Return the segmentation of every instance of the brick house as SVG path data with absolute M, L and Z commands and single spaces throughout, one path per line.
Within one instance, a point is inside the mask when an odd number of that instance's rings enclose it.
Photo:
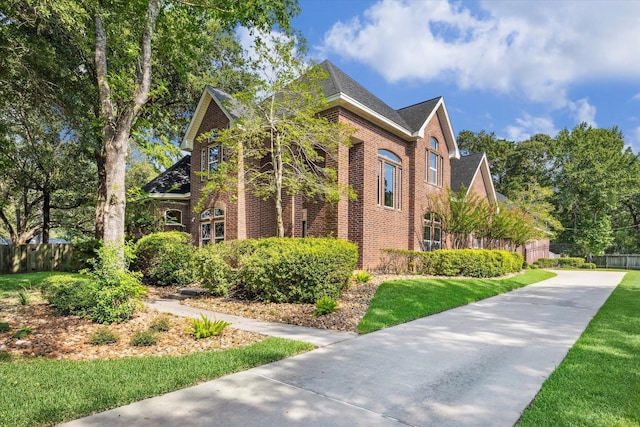
M 330 62 L 325 60 L 322 64 L 328 75 L 322 86 L 329 105 L 324 114 L 332 119 L 350 124 L 356 129 L 350 147 L 340 147 L 335 166 L 339 182 L 351 185 L 357 196 L 356 201 L 342 200 L 335 204 L 320 203 L 305 199 L 300 195 L 284 197 L 283 211 L 286 235 L 294 237 L 313 236 L 331 236 L 352 241 L 359 246 L 358 268 L 374 270 L 379 266 L 382 248 L 391 248 L 420 250 L 424 248 L 433 249 L 442 245 L 442 237 L 428 212 L 428 197 L 464 181 L 480 195 L 495 203 L 496 197 L 485 156 L 479 168 L 477 163 L 471 175 L 467 169 L 479 160 L 461 158 L 443 97 L 439 97 L 396 110 L 390 107 Z M 195 245 L 224 240 L 267 237 L 276 235 L 275 207 L 273 201 L 256 198 L 242 187 L 242 177 L 238 176 L 239 190 L 233 201 L 223 196 L 202 213 L 194 211 L 206 178 L 200 172 L 215 168 L 223 153 L 213 138 L 199 138 L 201 134 L 231 126 L 241 113 L 229 105 L 230 95 L 211 87 L 206 87 L 201 97 L 181 144 L 182 149 L 192 154 L 185 163 L 191 162 L 189 174 L 190 187 L 182 187 L 181 197 L 189 201 L 180 214 L 185 230 L 190 233 Z M 154 191 L 160 200 L 166 194 L 179 194 Z

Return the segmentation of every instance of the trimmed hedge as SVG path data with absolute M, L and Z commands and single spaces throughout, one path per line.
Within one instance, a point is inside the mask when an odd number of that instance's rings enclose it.
M 134 251 L 135 258 L 131 269 L 142 272 L 144 283 L 162 286 L 174 285 L 185 286 L 191 284 L 194 278 L 193 249 L 189 233 L 176 231 L 153 233 L 143 237 L 136 243 Z
M 200 282 L 202 286 L 216 296 L 227 296 L 232 287 L 237 283 L 237 272 L 227 261 L 225 256 L 231 253 L 237 256 L 237 254 L 230 245 L 224 243 L 206 245 L 196 251 L 194 255 L 194 262 L 195 266 L 194 271 L 195 276 Z
M 461 276 L 482 278 L 497 277 L 512 273 L 521 271 L 524 264 L 524 257 L 519 253 L 500 250 L 467 249 L 441 250 L 428 252 L 388 249 L 383 249 L 386 263 L 382 268 L 387 272 L 404 274 L 409 273 L 415 273 L 424 275 L 447 276 Z
M 541 258 L 534 262 L 533 265 L 538 268 L 585 268 L 589 269 L 592 268 L 596 268 L 590 266 L 591 263 L 585 263 L 585 259 L 578 257 L 562 257 L 558 258 Z
M 221 249 L 222 256 L 238 261 L 237 275 L 238 285 L 248 296 L 267 302 L 312 303 L 324 296 L 337 299 L 346 287 L 357 263 L 358 252 L 355 243 L 329 238 L 269 238 L 252 241 L 246 241 L 231 248 Z

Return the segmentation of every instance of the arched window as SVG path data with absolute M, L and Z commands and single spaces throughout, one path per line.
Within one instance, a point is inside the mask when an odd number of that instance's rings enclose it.
M 401 159 L 396 155 L 388 150 L 380 149 L 378 152 L 377 173 L 378 185 L 377 183 L 378 195 L 377 203 L 382 206 L 401 210 L 402 176 Z
M 437 139 L 431 136 L 430 141 L 430 145 L 425 154 L 425 168 L 426 174 L 425 179 L 431 184 L 439 186 L 443 185 L 442 171 L 443 167 L 443 157 L 439 153 L 439 143 Z
M 221 208 L 213 208 L 213 217 L 212 214 L 212 209 L 207 209 L 201 213 L 201 226 L 200 224 L 201 232 L 201 246 L 212 242 L 217 243 L 224 241 L 225 229 L 225 211 Z
M 181 210 L 173 209 L 167 209 L 164 214 L 165 222 L 168 224 L 182 224 L 182 212 Z
M 441 249 L 442 245 L 442 224 L 440 219 L 438 215 L 434 213 L 426 213 L 424 217 L 424 236 L 423 245 L 425 251 L 431 251 Z

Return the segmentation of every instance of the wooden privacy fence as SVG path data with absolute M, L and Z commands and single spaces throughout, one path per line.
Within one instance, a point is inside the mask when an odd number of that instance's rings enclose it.
M 629 269 L 640 270 L 640 254 L 623 254 L 621 255 L 615 255 L 593 256 L 591 262 L 595 263 L 597 267 L 606 268 L 612 268 Z
M 71 261 L 72 250 L 72 245 L 68 244 L 30 244 L 26 245 L 0 245 L 0 274 L 19 273 L 60 270 L 63 266 Z

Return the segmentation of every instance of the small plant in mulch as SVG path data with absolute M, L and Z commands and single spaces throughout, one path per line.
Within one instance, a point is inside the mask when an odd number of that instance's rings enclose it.
M 171 322 L 168 316 L 160 316 L 156 318 L 155 318 L 151 324 L 149 328 L 151 331 L 160 332 L 166 332 L 170 330 Z
M 158 340 L 157 334 L 151 330 L 144 330 L 146 331 L 137 330 L 133 335 L 130 342 L 131 345 L 136 347 L 151 346 L 156 344 Z
M 25 306 L 29 304 L 31 300 L 31 295 L 30 295 L 28 290 L 24 287 L 22 287 L 18 292 L 18 297 L 20 305 Z
M 359 271 L 355 272 L 353 277 L 357 284 L 358 283 L 366 283 L 370 281 L 372 277 L 368 272 L 364 271 Z
M 12 357 L 12 355 L 8 352 L 4 351 L 0 351 L 0 362 L 7 362 L 11 361 Z
M 5 322 L 0 322 L 0 333 L 4 332 L 8 332 L 10 330 L 10 326 L 9 323 Z
M 197 339 L 206 338 L 220 335 L 225 328 L 231 324 L 221 319 L 212 321 L 203 314 L 201 314 L 201 319 L 192 319 L 192 328 L 190 333 Z
M 32 328 L 27 326 L 23 326 L 15 332 L 12 336 L 12 338 L 16 339 L 20 339 L 24 338 L 30 334 L 31 334 L 32 330 Z
M 315 302 L 316 310 L 311 314 L 314 316 L 320 316 L 332 313 L 337 310 L 338 304 L 336 300 L 328 296 L 323 296 Z
M 96 345 L 104 345 L 116 343 L 118 340 L 118 335 L 107 327 L 102 326 L 98 328 L 92 335 L 91 333 L 90 340 L 91 344 Z

